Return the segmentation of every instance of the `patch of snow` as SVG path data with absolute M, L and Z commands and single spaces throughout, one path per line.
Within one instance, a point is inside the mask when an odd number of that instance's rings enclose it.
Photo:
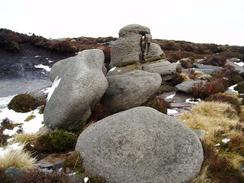
M 3 157 L 6 153 L 7 155 L 10 151 L 14 151 L 20 149 L 21 151 L 24 147 L 24 144 L 16 143 L 12 144 L 9 145 L 4 147 L 0 147 L 0 158 L 2 156 Z
M 52 60 L 48 60 L 49 64 L 50 63 L 54 62 Z
M 230 86 L 227 90 L 227 92 L 237 93 L 239 92 L 234 89 L 237 85 L 237 84 Z
M 21 124 L 11 130 L 4 130 L 4 134 L 11 136 L 15 134 L 16 134 L 19 129 L 22 129 L 23 133 L 34 133 L 38 132 L 40 128 L 44 126 L 43 121 L 43 114 L 40 114 L 39 111 L 40 109 L 38 108 L 33 111 L 32 111 L 25 113 L 20 113 L 13 111 L 15 110 L 10 110 L 6 107 L 7 108 L 2 109 L 0 114 L 0 123 L 1 123 L 3 119 L 7 118 L 14 124 Z M 30 115 L 36 116 L 34 118 L 28 121 L 25 121 L 27 117 L 31 116 Z
M 3 97 L 0 97 L 0 109 L 7 107 L 7 106 L 11 100 L 12 100 L 15 95 L 11 96 Z
M 167 99 L 172 99 L 176 94 L 175 93 L 166 97 L 164 98 Z
M 35 58 L 40 58 L 41 56 L 40 55 L 36 55 L 36 56 L 33 57 Z
M 116 71 L 121 72 L 121 70 L 119 69 Z
M 52 87 L 48 87 L 46 88 L 41 90 L 42 92 L 46 94 L 50 93 Z
M 174 115 L 180 112 L 176 111 L 178 110 L 173 109 L 167 109 L 167 115 Z
M 187 103 L 193 104 L 197 104 L 202 101 L 201 100 L 200 98 L 195 99 L 191 98 L 189 98 L 184 101 Z
M 235 62 L 233 63 L 242 67 L 244 66 L 244 62 Z
M 48 72 L 52 71 L 51 70 L 51 68 L 49 66 L 41 64 L 37 64 L 39 65 L 34 65 L 35 68 L 38 68 L 46 70 Z
M 51 88 L 50 87 L 49 92 L 47 98 L 47 100 L 48 102 L 51 97 L 56 88 L 58 87 L 61 80 L 62 79 L 57 76 L 53 82 Z
M 113 71 L 117 68 L 115 67 L 114 67 L 109 70 L 109 71 Z
M 10 129 L 5 129 L 3 132 L 4 135 L 12 136 L 16 134 L 19 129 L 19 127 L 14 127 L 13 129 L 9 130 Z
M 217 147 L 220 146 L 220 143 L 218 143 L 214 145 Z
M 86 177 L 84 179 L 84 183 L 88 183 L 89 179 L 90 178 Z
M 224 138 L 223 140 L 222 138 L 222 142 L 226 144 L 227 143 L 231 140 L 228 138 Z

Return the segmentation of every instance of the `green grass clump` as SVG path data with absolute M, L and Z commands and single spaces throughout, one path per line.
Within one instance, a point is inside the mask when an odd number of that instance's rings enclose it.
M 77 139 L 77 135 L 67 131 L 59 129 L 57 129 L 46 135 L 43 135 L 38 138 L 36 143 L 35 146 L 38 150 L 46 152 L 64 152 L 69 150 L 73 150 L 76 144 Z
M 38 107 L 38 103 L 36 99 L 32 96 L 28 94 L 20 94 L 16 96 L 10 101 L 9 105 L 8 103 L 8 108 L 13 110 L 17 112 L 28 112 L 33 110 L 37 108 Z

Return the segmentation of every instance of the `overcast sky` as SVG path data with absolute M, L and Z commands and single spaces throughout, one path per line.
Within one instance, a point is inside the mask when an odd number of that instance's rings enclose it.
M 236 45 L 244 45 L 244 0 L 124 0 L 120 1 L 116 0 L 0 0 L 0 28 L 6 28 L 23 33 L 34 33 L 49 38 L 88 36 L 94 37 L 103 36 L 112 36 L 117 37 L 119 29 L 128 24 L 135 23 L 148 26 L 151 30 L 153 38 L 183 40 L 197 42 L 214 43 Z

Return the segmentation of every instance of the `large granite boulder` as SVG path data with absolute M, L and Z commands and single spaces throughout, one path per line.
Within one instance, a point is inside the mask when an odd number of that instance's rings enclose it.
M 76 150 L 80 152 L 83 160 L 83 165 L 88 174 L 105 177 L 109 183 L 178 183 L 189 182 L 199 173 L 203 159 L 203 152 L 201 144 L 195 133 L 174 118 L 170 117 L 151 108 L 147 107 L 139 107 L 118 113 L 103 119 L 85 129 L 79 136 L 76 146 Z
M 53 128 L 62 128 L 70 130 L 77 129 L 81 127 L 91 114 L 91 109 L 96 103 L 102 97 L 106 90 L 108 86 L 107 80 L 102 71 L 104 63 L 104 55 L 102 51 L 98 49 L 93 49 L 87 50 L 81 52 L 77 55 L 73 57 L 63 60 L 54 67 L 55 71 L 53 71 L 53 75 L 57 78 L 53 84 L 54 86 L 52 93 L 48 95 L 48 101 L 45 108 L 44 113 L 44 121 L 47 126 Z
M 120 29 L 119 33 L 119 37 L 125 37 L 129 35 L 136 34 L 142 34 L 140 35 L 150 34 L 150 29 L 148 27 L 137 24 L 130 24 L 128 25 L 127 25 L 124 27 Z
M 124 38 L 121 38 L 111 43 L 111 61 L 110 65 L 113 67 L 114 66 L 122 66 L 135 63 L 140 61 L 140 51 L 141 53 L 140 42 L 141 36 L 139 35 L 134 35 L 132 36 L 128 36 Z
M 160 60 L 156 62 L 152 62 L 144 64 L 143 63 L 142 69 L 143 67 L 143 70 L 154 73 L 158 73 L 163 76 L 163 75 L 174 74 L 178 71 L 177 70 L 180 66 L 180 64 L 176 63 L 170 63 L 169 61 L 165 60 Z
M 159 74 L 155 73 L 150 73 L 145 71 L 139 70 L 135 70 L 133 71 L 127 72 L 122 74 L 107 76 L 107 78 L 109 82 L 109 86 L 104 96 L 103 97 L 102 101 L 107 108 L 113 112 L 116 112 L 138 106 L 146 102 L 152 95 L 156 93 L 159 88 L 161 84 L 162 80 Z

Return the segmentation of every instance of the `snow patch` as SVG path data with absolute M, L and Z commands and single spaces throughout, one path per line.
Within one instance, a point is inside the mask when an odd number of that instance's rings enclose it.
M 41 56 L 40 55 L 36 55 L 36 56 L 33 57 L 35 58 L 40 58 Z
M 88 183 L 89 179 L 90 178 L 86 177 L 84 179 L 84 183 Z
M 242 67 L 244 66 L 244 62 L 234 62 L 234 64 L 235 64 Z
M 47 100 L 48 102 L 51 97 L 56 88 L 58 87 L 61 80 L 62 79 L 57 76 L 52 84 L 51 89 L 50 87 L 49 92 L 47 98 Z
M 43 69 L 48 72 L 52 71 L 51 70 L 51 68 L 49 66 L 41 64 L 37 64 L 39 65 L 34 65 L 35 68 L 38 68 Z
M 167 109 L 167 115 L 174 115 L 178 113 L 178 111 L 174 109 Z
M 237 85 L 237 84 L 230 86 L 227 90 L 227 92 L 237 93 L 239 92 L 234 89 Z
M 4 147 L 0 147 L 0 157 L 6 156 L 4 155 L 7 154 L 12 151 L 21 150 L 24 148 L 24 144 L 16 143 L 12 144 L 9 145 Z
M 115 67 L 114 67 L 109 70 L 109 71 L 113 71 L 117 68 Z
M 7 107 L 7 106 L 11 100 L 12 100 L 15 95 L 11 96 L 3 97 L 0 97 L 0 109 Z
M 16 134 L 18 130 L 22 129 L 23 133 L 34 133 L 38 132 L 40 128 L 44 126 L 43 121 L 43 114 L 40 114 L 39 111 L 40 109 L 38 108 L 33 111 L 32 111 L 25 113 L 20 113 L 13 111 L 15 110 L 10 110 L 6 107 L 7 108 L 2 109 L 0 114 L 0 125 L 2 121 L 2 120 L 7 118 L 8 119 L 14 124 L 21 124 L 11 130 L 9 130 L 7 129 L 2 132 L 6 135 L 12 136 Z M 28 121 L 24 121 L 30 116 L 34 116 L 33 118 Z
M 167 99 L 172 99 L 176 94 L 175 93 L 166 97 L 164 98 Z

